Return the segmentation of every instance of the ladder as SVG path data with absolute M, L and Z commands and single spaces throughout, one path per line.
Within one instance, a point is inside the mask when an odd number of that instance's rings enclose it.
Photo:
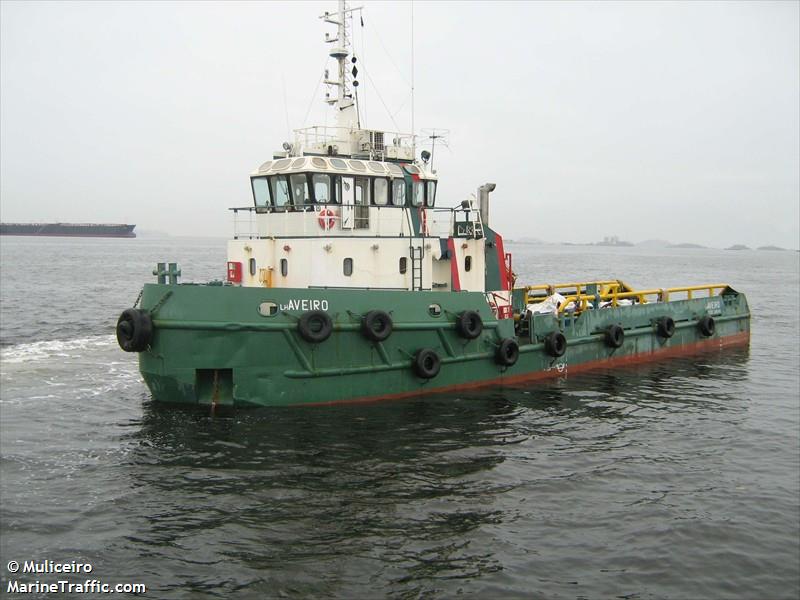
M 473 226 L 473 231 L 474 239 L 480 239 L 484 237 L 484 232 L 480 210 L 476 210 L 476 219 Z
M 422 290 L 422 270 L 423 250 L 422 246 L 413 246 L 409 249 L 411 250 L 412 272 L 412 290 Z

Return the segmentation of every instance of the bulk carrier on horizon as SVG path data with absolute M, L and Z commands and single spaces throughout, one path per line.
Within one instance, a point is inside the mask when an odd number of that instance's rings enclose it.
M 136 238 L 134 231 L 136 224 L 103 224 L 81 223 L 0 223 L 0 235 L 21 236 L 52 236 L 75 237 L 101 237 L 124 238 Z

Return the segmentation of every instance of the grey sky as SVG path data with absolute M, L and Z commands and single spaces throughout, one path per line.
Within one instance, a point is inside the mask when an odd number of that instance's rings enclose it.
M 508 238 L 533 237 L 553 241 L 593 241 L 612 234 L 633 241 L 656 238 L 724 246 L 734 243 L 798 247 L 800 213 L 800 15 L 798 2 L 414 3 L 416 127 L 450 129 L 449 148 L 435 152 L 441 181 L 439 203 L 456 204 L 486 180 L 496 182 L 491 223 Z M 101 221 L 137 223 L 139 229 L 159 230 L 177 235 L 230 235 L 229 207 L 250 204 L 248 175 L 287 139 L 287 112 L 290 128 L 326 122 L 322 86 L 311 97 L 325 64 L 324 25 L 316 17 L 335 2 L 282 3 L 67 3 L 2 2 L 0 9 L 0 213 L 4 221 Z M 367 75 L 360 76 L 367 127 L 395 130 L 384 102 L 403 131 L 410 130 L 410 3 L 363 2 L 365 28 L 355 27 L 356 50 Z

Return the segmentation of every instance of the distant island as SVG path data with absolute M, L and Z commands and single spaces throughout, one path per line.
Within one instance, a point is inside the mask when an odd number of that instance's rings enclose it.
M 778 251 L 786 251 L 786 249 L 784 248 L 772 245 L 768 245 L 766 246 L 761 246 L 757 248 L 757 250 Z
M 736 251 L 745 250 L 749 250 L 751 249 L 747 246 L 742 244 L 735 244 L 725 249 L 728 250 L 732 250 Z
M 666 247 L 673 248 L 696 249 L 704 249 L 708 247 L 699 244 L 693 243 L 679 243 L 677 244 L 668 244 L 668 246 Z

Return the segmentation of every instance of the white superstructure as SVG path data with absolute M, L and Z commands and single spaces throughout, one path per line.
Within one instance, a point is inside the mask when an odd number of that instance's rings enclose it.
M 485 291 L 487 242 L 483 224 L 490 188 L 481 188 L 481 208 L 466 200 L 454 209 L 437 208 L 438 178 L 428 162 L 430 155 L 424 151 L 418 160 L 413 155 L 414 135 L 361 128 L 357 100 L 357 61 L 350 53 L 349 21 L 353 11 L 341 0 L 338 13 L 322 15 L 325 22 L 336 25 L 336 37 L 325 36 L 332 47 L 329 54 L 337 61 L 338 78 L 332 80 L 326 70 L 327 102 L 336 109 L 336 127 L 312 127 L 296 131 L 295 139 L 251 174 L 254 204 L 250 207 L 234 209 L 238 229 L 228 245 L 228 280 L 235 285 L 292 288 L 337 288 L 458 291 Z M 494 303 L 510 302 L 509 284 L 493 294 Z

